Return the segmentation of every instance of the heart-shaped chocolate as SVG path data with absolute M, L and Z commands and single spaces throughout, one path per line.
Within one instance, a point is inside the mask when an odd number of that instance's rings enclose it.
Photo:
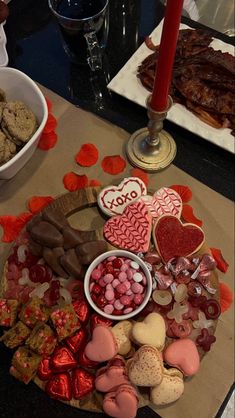
M 53 372 L 58 373 L 56 372 L 61 372 L 68 371 L 76 367 L 77 366 L 77 362 L 70 350 L 66 347 L 61 346 L 61 347 L 56 348 L 50 359 L 50 366 Z
M 69 348 L 73 353 L 77 353 L 81 348 L 85 346 L 87 339 L 87 333 L 86 329 L 81 328 L 71 336 L 66 338 L 65 341 Z
M 189 376 L 196 374 L 199 369 L 200 365 L 200 360 L 198 351 L 195 343 L 191 339 L 185 338 L 174 341 L 168 346 L 164 352 L 164 361 L 168 364 L 181 370 L 184 375 Z
M 78 400 L 82 399 L 89 394 L 92 393 L 95 387 L 95 376 L 81 368 L 79 368 L 72 371 L 72 385 L 73 397 Z
M 70 226 L 65 226 L 67 227 L 63 228 L 62 232 L 64 239 L 64 246 L 65 250 L 70 249 L 75 247 L 83 242 L 80 231 Z
M 55 273 L 56 273 L 61 277 L 66 278 L 68 277 L 68 273 L 62 268 L 59 261 L 61 256 L 64 255 L 64 249 L 61 247 L 51 249 L 46 247 L 44 247 L 43 250 L 43 258 L 52 269 Z
M 146 206 L 143 202 L 134 202 L 126 207 L 122 215 L 115 216 L 108 220 L 104 226 L 104 236 L 110 243 L 119 248 L 135 252 L 135 253 L 142 252 L 147 252 L 149 246 L 151 231 L 151 226 L 152 218 Z
M 138 386 L 151 387 L 157 385 L 162 381 L 163 375 L 163 362 L 159 353 L 157 349 L 153 346 L 143 345 L 134 355 L 131 362 L 129 366 L 128 373 L 130 381 L 134 384 Z
M 88 323 L 90 315 L 90 309 L 88 304 L 86 300 L 85 299 L 81 299 L 73 302 L 73 306 L 76 313 L 78 317 L 80 322 L 84 325 L 85 325 Z
M 58 400 L 65 401 L 70 401 L 72 398 L 72 392 L 71 379 L 69 373 L 60 373 L 53 376 L 52 377 L 46 384 L 45 389 L 46 393 L 51 397 Z
M 115 215 L 122 214 L 126 206 L 139 198 L 147 193 L 146 187 L 142 180 L 138 178 L 134 177 L 126 178 L 117 186 L 112 185 L 103 189 L 98 196 L 98 204 L 100 208 L 106 215 L 111 216 Z
M 169 215 L 164 215 L 158 219 L 154 226 L 153 233 L 153 237 L 156 249 L 165 263 L 172 259 L 178 257 L 185 257 L 190 255 L 196 252 L 200 249 L 204 242 L 204 233 L 201 228 L 193 224 L 188 223 L 184 224 L 180 221 L 177 217 Z
M 96 362 L 91 360 L 86 357 L 85 352 L 85 347 L 83 347 L 79 350 L 78 355 L 78 364 L 83 367 L 85 368 L 92 369 L 96 369 L 98 365 L 99 367 L 99 362 Z
M 156 405 L 165 405 L 173 402 L 179 399 L 182 394 L 183 394 L 184 390 L 184 382 L 182 378 L 176 375 L 170 375 L 170 373 L 164 373 L 163 378 L 160 384 L 152 388 L 151 389 L 150 394 L 150 398 L 152 402 Z
M 95 380 L 95 386 L 97 390 L 103 392 L 107 392 L 114 391 L 119 385 L 124 384 L 128 384 L 128 376 L 127 378 L 125 367 L 119 366 L 110 366 L 112 367 L 107 367 L 103 368 L 102 372 L 98 374 L 98 375 Z
M 53 375 L 53 373 L 50 366 L 50 358 L 46 358 L 46 357 L 42 359 L 39 365 L 37 372 L 39 378 L 43 381 L 49 380 Z
M 75 249 L 70 249 L 66 251 L 64 255 L 60 257 L 60 263 L 64 269 L 65 269 L 68 274 L 75 278 L 81 278 L 83 275 L 83 269 L 81 264 L 76 254 L 76 253 Z
M 63 245 L 63 237 L 61 233 L 57 230 L 58 229 L 48 222 L 44 221 L 42 221 L 32 226 L 30 233 L 31 237 L 37 242 L 41 245 L 51 248 L 60 247 L 64 246 Z
M 131 385 L 122 385 L 118 387 L 117 391 L 106 394 L 103 401 L 103 409 L 105 413 L 109 416 L 117 418 L 135 418 L 137 413 L 138 406 L 138 402 L 137 395 L 134 389 Z
M 107 326 L 97 325 L 94 329 L 92 335 L 92 340 L 86 345 L 85 350 L 85 354 L 90 360 L 100 362 L 108 361 L 117 354 L 117 348 L 118 350 L 117 344 L 113 335 L 111 331 Z
M 182 210 L 182 202 L 181 198 L 178 193 L 174 190 L 166 187 L 163 187 L 156 192 L 155 192 L 153 196 L 143 196 L 140 200 L 144 202 L 148 208 L 153 218 L 156 219 L 165 214 L 173 215 L 180 218 Z
M 95 313 L 91 315 L 90 321 L 91 333 L 95 327 L 95 326 L 100 325 L 104 325 L 108 327 L 111 327 L 113 325 L 113 321 L 107 318 L 101 316 Z
M 67 219 L 61 210 L 50 207 L 46 207 L 42 213 L 42 218 L 54 226 L 60 231 L 69 224 L 68 220 Z
M 133 326 L 131 331 L 133 340 L 139 345 L 147 344 L 155 347 L 161 351 L 163 348 L 165 343 L 166 329 L 165 322 L 162 316 L 159 313 L 153 312 L 148 315 L 145 318 L 142 322 L 136 322 Z

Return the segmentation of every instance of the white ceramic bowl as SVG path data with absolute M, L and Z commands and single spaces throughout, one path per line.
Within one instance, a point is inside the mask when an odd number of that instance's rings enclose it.
M 12 178 L 26 163 L 31 157 L 36 148 L 42 132 L 45 126 L 48 116 L 48 111 L 45 99 L 42 93 L 34 81 L 21 71 L 7 67 L 5 68 L 0 68 L 0 86 L 6 93 L 7 97 L 7 101 L 14 101 L 16 100 L 24 102 L 34 113 L 38 122 L 38 128 L 32 137 L 14 157 L 6 163 L 0 166 L 0 180 L 4 180 Z
M 112 320 L 116 320 L 116 321 L 129 319 L 138 314 L 142 311 L 148 302 L 150 298 L 152 291 L 152 278 L 150 273 L 144 262 L 136 255 L 130 252 L 123 250 L 112 250 L 114 251 L 109 251 L 102 254 L 95 259 L 90 265 L 86 273 L 84 280 L 84 289 L 86 297 L 89 303 L 94 310 L 103 317 L 108 318 Z M 92 272 L 97 266 L 100 263 L 106 259 L 112 256 L 123 257 L 128 258 L 138 263 L 142 269 L 147 279 L 147 288 L 145 296 L 143 302 L 139 305 L 137 309 L 128 314 L 118 315 L 111 315 L 106 313 L 99 308 L 97 306 L 93 300 L 91 299 L 89 287 L 90 283 L 90 276 Z

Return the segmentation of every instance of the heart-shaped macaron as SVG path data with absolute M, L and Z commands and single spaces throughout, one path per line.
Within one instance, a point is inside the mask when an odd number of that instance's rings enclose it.
M 178 375 L 173 373 L 171 374 L 167 372 L 168 373 L 164 373 L 163 378 L 160 384 L 156 386 L 151 388 L 150 393 L 150 398 L 153 403 L 158 406 L 168 404 L 178 400 L 183 393 L 184 391 L 184 383 L 183 378 Z
M 51 379 L 47 381 L 45 388 L 46 393 L 51 397 L 58 400 L 64 401 L 68 401 L 72 399 L 72 392 L 71 379 L 69 373 L 59 373 L 55 375 L 51 377 Z
M 126 207 L 122 215 L 114 216 L 105 223 L 104 228 L 104 236 L 110 243 L 119 248 L 135 252 L 135 253 L 142 252 L 147 252 L 149 245 L 151 233 L 151 228 L 152 218 L 146 206 L 143 202 L 134 202 Z
M 145 345 L 139 348 L 139 349 L 134 355 L 128 369 L 128 374 L 130 381 L 134 384 L 138 386 L 151 387 L 157 385 L 162 381 L 163 375 L 163 362 L 159 353 L 157 349 L 152 346 Z
M 198 351 L 195 343 L 190 339 L 184 338 L 186 339 L 180 339 L 173 342 L 168 346 L 164 352 L 164 361 L 168 364 L 181 370 L 184 375 L 189 376 L 196 374 L 199 369 L 200 365 L 200 360 Z
M 103 371 L 101 368 L 101 372 L 97 375 L 95 382 L 95 386 L 97 390 L 103 392 L 107 392 L 114 391 L 119 385 L 124 384 L 128 384 L 128 376 L 127 378 L 125 367 L 121 366 L 110 366 L 112 367 L 107 367 L 103 368 Z
M 78 400 L 82 399 L 89 394 L 92 393 L 95 387 L 95 376 L 81 368 L 79 368 L 72 371 L 72 385 L 73 397 Z
M 177 217 L 170 215 L 162 215 L 156 222 L 153 229 L 153 237 L 156 249 L 160 255 L 164 262 L 168 262 L 170 259 L 182 256 L 185 257 L 190 255 L 196 252 L 200 249 L 204 242 L 205 238 L 204 233 L 201 228 L 193 224 L 189 223 L 183 224 Z
M 129 177 L 131 178 L 126 178 L 117 186 L 112 185 L 105 188 L 99 193 L 97 201 L 100 208 L 106 215 L 111 216 L 119 214 L 122 214 L 126 206 L 139 198 L 147 193 L 147 190 L 145 185 L 141 179 L 134 177 Z
M 130 335 L 133 324 L 129 321 L 125 320 L 126 321 L 121 321 L 119 322 L 111 328 L 115 338 L 118 345 L 118 353 L 121 355 L 125 355 L 130 352 L 131 348 L 131 346 Z
M 61 346 L 61 347 L 56 348 L 50 359 L 50 366 L 53 372 L 58 372 L 69 371 L 69 370 L 74 368 L 77 366 L 77 362 L 70 350 L 66 347 Z
M 103 402 L 103 409 L 105 413 L 109 416 L 117 418 L 135 418 L 137 413 L 138 406 L 138 402 L 137 395 L 133 387 L 129 385 L 122 385 L 118 387 L 117 392 L 111 392 L 105 395 Z
M 164 348 L 166 333 L 166 329 L 165 322 L 162 316 L 158 313 L 153 312 L 148 315 L 145 318 L 142 322 L 137 322 L 133 325 L 131 333 L 134 341 L 139 345 L 150 345 L 155 347 L 160 351 Z
M 111 331 L 108 327 L 101 325 L 97 325 L 94 329 L 92 334 L 92 338 L 90 342 L 86 345 L 85 350 L 85 354 L 90 360 L 100 362 L 108 361 L 117 354 L 118 347 L 115 339 Z
M 182 210 L 182 202 L 181 198 L 178 193 L 174 190 L 166 187 L 163 187 L 156 192 L 155 192 L 153 196 L 148 195 L 140 197 L 140 200 L 144 202 L 147 206 L 153 218 L 156 219 L 165 214 L 173 215 L 180 218 Z

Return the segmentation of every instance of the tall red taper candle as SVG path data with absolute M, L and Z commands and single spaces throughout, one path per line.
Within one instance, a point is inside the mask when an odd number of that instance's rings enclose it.
M 160 44 L 159 55 L 155 77 L 154 85 L 151 102 L 151 106 L 153 110 L 158 111 L 164 111 L 167 107 L 168 95 L 172 77 L 172 72 L 176 48 L 182 11 L 184 0 L 167 0 L 166 10 L 165 15 Z

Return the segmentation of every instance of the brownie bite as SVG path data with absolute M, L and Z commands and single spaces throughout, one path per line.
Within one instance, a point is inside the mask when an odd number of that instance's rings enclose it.
M 57 339 L 54 332 L 53 331 L 48 325 L 43 323 L 38 323 L 33 329 L 31 333 L 26 341 L 26 345 L 33 351 L 40 355 L 44 356 L 48 356 L 52 354 L 55 348 L 57 341 Z
M 68 304 L 63 307 L 64 308 L 59 308 L 53 311 L 50 316 L 52 322 L 57 334 L 59 341 L 60 341 L 67 337 L 71 335 L 77 330 L 80 328 L 80 322 L 72 304 Z
M 23 344 L 30 334 L 31 330 L 22 322 L 18 321 L 12 328 L 5 332 L 1 338 L 0 339 L 7 347 L 12 349 L 17 347 Z
M 8 327 L 12 327 L 16 320 L 19 304 L 18 300 L 4 299 L 0 298 L 0 326 Z
M 42 358 L 41 356 L 33 352 L 26 347 L 20 347 L 14 354 L 12 361 L 13 370 L 12 371 L 10 370 L 11 374 L 15 373 L 15 377 L 19 378 L 19 374 L 21 377 L 20 381 L 21 380 L 22 380 L 26 383 L 28 383 L 35 375 L 37 371 L 40 362 Z
M 28 327 L 33 328 L 36 323 L 39 322 L 46 322 L 49 318 L 49 311 L 47 307 L 43 304 L 41 299 L 37 297 L 33 297 L 35 298 L 30 299 L 28 303 L 22 308 L 19 314 L 19 317 L 21 321 L 25 323 Z

